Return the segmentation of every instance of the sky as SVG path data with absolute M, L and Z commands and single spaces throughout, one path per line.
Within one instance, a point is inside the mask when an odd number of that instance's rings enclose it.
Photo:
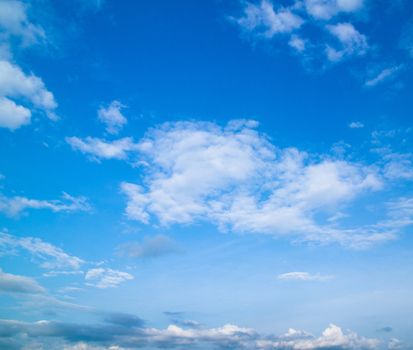
M 219 0 L 200 1 L 176 0 L 129 1 L 99 0 L 0 0 L 0 349 L 40 350 L 227 349 L 269 350 L 362 349 L 413 350 L 413 124 L 413 2 L 409 0 Z

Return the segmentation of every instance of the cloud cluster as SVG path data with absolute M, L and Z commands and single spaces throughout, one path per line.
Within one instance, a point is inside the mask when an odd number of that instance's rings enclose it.
M 286 334 L 279 336 L 273 334 L 263 335 L 252 329 L 229 324 L 215 328 L 184 328 L 174 325 L 170 325 L 164 329 L 142 327 L 140 323 L 123 323 L 92 325 L 66 323 L 50 321 L 40 321 L 32 323 L 10 320 L 0 320 L 0 339 L 8 341 L 21 339 L 24 334 L 26 340 L 45 344 L 52 339 L 56 339 L 55 348 L 80 349 L 108 349 L 171 348 L 180 348 L 184 347 L 199 348 L 206 348 L 266 349 L 284 349 L 304 350 L 327 349 L 347 350 L 376 349 L 379 345 L 379 340 L 362 337 L 351 331 L 344 332 L 340 327 L 332 324 L 326 328 L 320 336 L 316 337 L 306 332 L 290 329 Z
M 203 219 L 214 223 L 222 230 L 263 233 L 280 236 L 291 235 L 301 239 L 328 242 L 336 241 L 344 245 L 359 247 L 394 238 L 394 233 L 389 222 L 353 228 L 340 227 L 337 222 L 328 221 L 340 209 L 368 193 L 380 190 L 383 186 L 383 176 L 377 168 L 359 163 L 334 158 L 330 155 L 312 156 L 295 148 L 281 149 L 272 144 L 265 136 L 256 131 L 254 121 L 233 121 L 223 128 L 213 123 L 191 122 L 167 123 L 149 132 L 136 146 L 140 156 L 146 166 L 144 185 L 126 182 L 122 183 L 121 188 L 128 200 L 126 215 L 130 219 L 148 223 L 156 219 L 163 225 L 192 223 Z M 324 214 L 325 220 L 317 219 Z
M 32 114 L 40 112 L 44 114 L 51 120 L 56 120 L 57 118 L 55 111 L 57 107 L 57 103 L 53 95 L 46 87 L 41 78 L 31 73 L 26 73 L 16 64 L 12 61 L 12 48 L 10 43 L 11 39 L 20 39 L 22 47 L 26 47 L 44 40 L 45 34 L 42 28 L 30 22 L 27 15 L 27 6 L 21 1 L 13 0 L 0 2 L 0 115 L 0 127 L 6 128 L 14 130 L 30 123 Z
M 360 11 L 364 4 L 364 0 L 308 0 L 298 1 L 287 7 L 279 5 L 268 0 L 262 0 L 258 2 L 244 2 L 243 15 L 233 21 L 238 24 L 242 31 L 255 39 L 263 39 L 268 40 L 273 39 L 277 36 L 286 41 L 293 50 L 304 57 L 314 56 L 314 59 L 322 57 L 322 61 L 327 61 L 333 63 L 341 61 L 346 58 L 365 55 L 369 48 L 366 36 L 359 32 L 351 22 L 338 22 L 334 18 L 341 14 L 346 14 L 349 20 L 351 14 Z M 308 27 L 313 27 L 312 31 L 319 31 L 318 35 L 313 37 L 308 34 Z
M 117 270 L 106 268 L 98 267 L 100 268 L 94 268 L 87 271 L 85 276 L 86 284 L 89 285 L 94 286 L 101 289 L 116 287 L 120 284 L 126 281 L 134 279 L 134 278 L 131 274 Z

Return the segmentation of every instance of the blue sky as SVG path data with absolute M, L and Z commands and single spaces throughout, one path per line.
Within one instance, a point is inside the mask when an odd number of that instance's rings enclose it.
M 344 0 L 226 1 L 0 0 L 0 349 L 116 350 L 173 348 L 180 349 L 412 349 L 413 274 L 413 186 L 412 119 L 413 5 L 412 1 Z

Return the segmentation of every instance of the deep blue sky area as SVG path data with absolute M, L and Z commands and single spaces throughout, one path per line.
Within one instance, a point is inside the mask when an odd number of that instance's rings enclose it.
M 0 0 L 0 349 L 102 350 L 203 349 L 307 350 L 326 349 L 412 349 L 413 177 L 412 120 L 413 2 L 406 0 L 252 0 L 172 1 L 58 0 Z

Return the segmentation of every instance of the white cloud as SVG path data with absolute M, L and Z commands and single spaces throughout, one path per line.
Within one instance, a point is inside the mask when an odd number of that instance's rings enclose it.
M 31 111 L 23 106 L 18 105 L 13 101 L 9 99 L 4 97 L 0 97 L 0 127 L 7 128 L 13 130 L 30 123 L 31 117 Z
M 306 9 L 309 15 L 317 19 L 326 20 L 330 19 L 341 12 L 349 12 L 347 13 L 355 12 L 359 10 L 363 7 L 363 0 L 305 0 Z
M 20 127 L 31 123 L 31 114 L 40 112 L 46 115 L 49 119 L 54 120 L 59 119 L 55 113 L 57 105 L 53 95 L 46 87 L 41 78 L 31 73 L 25 73 L 17 64 L 13 62 L 13 51 L 16 47 L 16 42 L 20 43 L 22 47 L 45 41 L 46 36 L 44 31 L 41 27 L 30 22 L 27 13 L 28 6 L 21 1 L 10 0 L 8 1 L 0 1 L 0 126 L 12 130 L 18 129 Z
M 155 218 L 163 225 L 191 223 L 200 220 L 207 220 L 216 224 L 222 229 L 228 229 L 238 232 L 252 232 L 276 235 L 291 235 L 307 239 L 327 242 L 336 241 L 346 245 L 362 246 L 394 238 L 394 232 L 381 232 L 370 227 L 360 227 L 353 229 L 344 229 L 317 221 L 316 216 L 320 214 L 333 216 L 337 209 L 356 199 L 364 193 L 381 189 L 382 182 L 377 171 L 372 167 L 333 158 L 327 155 L 313 157 L 294 148 L 280 149 L 271 144 L 265 136 L 254 130 L 254 123 L 250 121 L 232 121 L 224 129 L 213 123 L 191 122 L 169 123 L 151 131 L 138 144 L 140 155 L 148 169 L 142 185 L 123 182 L 121 188 L 128 198 L 126 214 L 129 218 L 148 223 Z
M 30 123 L 31 113 L 31 109 L 42 111 L 52 120 L 56 120 L 58 116 L 53 112 L 57 108 L 57 104 L 52 93 L 48 91 L 43 82 L 40 78 L 32 74 L 28 75 L 23 72 L 20 67 L 6 60 L 0 60 L 0 126 L 12 129 L 16 129 L 26 124 Z M 16 98 L 22 104 L 16 104 Z
M 259 36 L 270 38 L 277 34 L 284 33 L 289 33 L 300 27 L 304 23 L 303 19 L 296 15 L 288 8 L 281 8 L 276 10 L 271 2 L 267 0 L 263 0 L 258 4 L 247 2 L 244 9 L 244 16 L 237 19 L 237 23 L 245 30 L 253 33 Z
M 349 128 L 356 129 L 363 128 L 364 126 L 364 124 L 358 121 L 354 121 L 348 124 Z
M 45 242 L 38 238 L 30 237 L 16 237 L 4 232 L 0 232 L 0 255 L 11 254 L 15 253 L 19 251 L 24 251 L 30 254 L 34 258 L 40 261 L 40 267 L 47 269 L 63 269 L 67 268 L 77 270 L 85 262 L 78 257 L 69 255 L 60 248 L 49 243 Z
M 0 1 L 0 40 L 7 40 L 9 36 L 13 36 L 21 38 L 23 45 L 30 45 L 45 39 L 45 35 L 44 31 L 41 27 L 30 22 L 27 15 L 27 5 L 20 1 L 12 0 Z
M 385 163 L 383 170 L 383 173 L 385 177 L 393 180 L 398 179 L 413 180 L 413 155 L 411 154 L 390 153 L 382 156 Z
M 91 208 L 86 198 L 84 197 L 75 197 L 63 192 L 62 199 L 56 200 L 43 200 L 31 199 L 19 196 L 11 197 L 6 197 L 0 193 L 0 212 L 12 217 L 16 217 L 22 214 L 28 209 L 48 209 L 54 212 L 64 212 L 85 211 L 89 211 Z
M 88 155 L 92 160 L 99 161 L 102 159 L 120 159 L 122 160 L 127 159 L 130 152 L 136 152 L 138 146 L 134 143 L 132 138 L 128 137 L 112 141 L 107 141 L 97 138 L 87 137 L 83 139 L 76 137 L 67 137 L 66 142 L 75 150 L 77 150 L 84 154 Z
M 35 294 L 44 293 L 46 290 L 33 279 L 28 277 L 6 273 L 0 269 L 0 292 L 7 293 Z
M 106 125 L 106 131 L 111 134 L 116 134 L 127 124 L 127 120 L 120 111 L 124 106 L 118 101 L 112 101 L 110 105 L 106 108 L 102 107 L 98 109 L 98 117 L 100 121 Z
M 301 350 L 324 349 L 374 349 L 378 347 L 379 343 L 378 339 L 372 339 L 361 337 L 356 333 L 349 331 L 346 333 L 339 327 L 333 324 L 325 329 L 320 337 L 316 338 L 309 336 L 293 329 L 290 329 L 283 339 L 273 341 L 271 340 L 263 340 L 258 342 L 258 348 L 265 349 L 288 349 Z
M 287 280 L 306 281 L 324 281 L 332 278 L 332 276 L 323 275 L 317 274 L 311 274 L 307 272 L 287 272 L 289 273 L 284 273 L 277 276 L 278 279 L 283 280 Z
M 339 61 L 344 58 L 350 56 L 360 56 L 365 54 L 368 48 L 367 38 L 362 34 L 350 23 L 337 23 L 339 24 L 325 26 L 330 34 L 337 38 L 341 45 L 341 49 L 337 49 L 327 45 L 326 54 L 327 52 L 327 57 L 330 61 L 335 62 Z
M 307 44 L 306 40 L 305 40 L 300 37 L 296 35 L 293 35 L 290 39 L 289 43 L 288 43 L 290 47 L 294 48 L 297 52 L 301 52 L 305 51 Z
M 384 82 L 394 78 L 404 67 L 403 65 L 397 65 L 399 66 L 394 66 L 386 68 L 382 70 L 377 74 L 373 77 L 365 81 L 365 86 L 368 87 L 373 87 L 378 85 Z
M 134 277 L 129 273 L 111 269 L 109 268 L 95 268 L 87 271 L 85 278 L 87 284 L 103 289 L 107 288 L 116 287 L 120 284 L 126 281 L 134 279 Z

